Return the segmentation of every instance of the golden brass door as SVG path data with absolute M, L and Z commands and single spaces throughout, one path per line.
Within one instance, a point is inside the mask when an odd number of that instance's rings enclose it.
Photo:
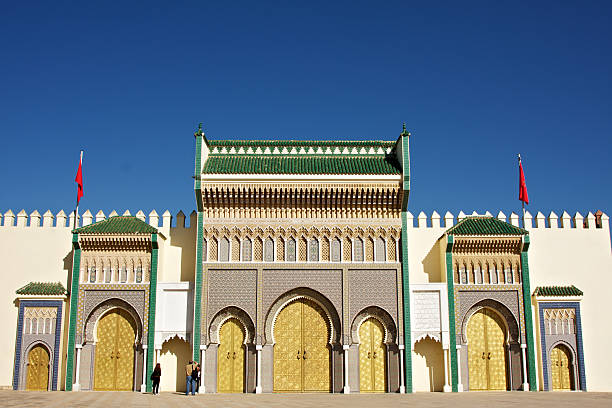
M 244 348 L 245 334 L 242 325 L 236 318 L 229 318 L 221 327 L 219 331 L 218 364 L 218 375 L 217 390 L 221 393 L 240 393 L 244 391 L 244 370 L 245 346 Z
M 37 345 L 30 350 L 28 357 L 28 362 L 26 386 L 26 390 L 44 391 L 48 390 L 49 366 L 50 357 L 46 348 L 41 345 Z
M 564 345 L 558 345 L 552 349 L 551 354 L 552 384 L 553 390 L 572 390 L 571 377 L 571 369 L 570 364 L 571 360 L 569 350 Z
M 468 351 L 469 390 L 507 390 L 506 367 L 505 334 L 503 321 L 499 315 L 490 309 L 481 309 L 471 317 L 467 327 Z
M 328 344 L 330 331 L 323 310 L 313 301 L 306 299 L 298 299 L 286 305 L 277 317 L 274 328 L 274 392 L 330 392 L 330 354 Z
M 126 391 L 133 390 L 134 378 L 134 348 L 136 333 L 135 323 L 129 313 L 121 309 L 114 309 L 103 316 L 98 323 L 94 376 L 94 390 L 107 390 Z
M 384 336 L 384 329 L 381 323 L 377 319 L 369 318 L 362 323 L 359 329 L 359 337 L 360 341 L 359 350 L 359 354 L 360 392 L 385 392 L 386 388 L 386 360 L 385 345 L 383 344 Z

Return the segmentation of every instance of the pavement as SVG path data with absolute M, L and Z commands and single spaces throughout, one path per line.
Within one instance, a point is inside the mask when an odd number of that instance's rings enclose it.
M 424 407 L 431 408 L 443 407 L 462 408 L 489 407 L 500 408 L 508 407 L 569 408 L 612 407 L 612 393 L 570 392 L 482 392 L 448 393 L 416 393 L 407 395 L 393 394 L 348 394 L 210 394 L 187 396 L 177 393 L 162 393 L 157 396 L 132 392 L 34 392 L 2 390 L 0 394 L 0 407 L 33 407 L 37 408 L 66 407 L 101 408 L 126 407 L 178 407 L 276 407 L 280 408 L 307 407 L 325 408 L 330 407 L 369 408 L 405 407 L 414 408 Z

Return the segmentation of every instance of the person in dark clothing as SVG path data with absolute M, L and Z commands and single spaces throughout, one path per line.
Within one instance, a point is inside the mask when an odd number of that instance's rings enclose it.
M 159 386 L 161 374 L 161 368 L 160 363 L 157 363 L 151 375 L 151 379 L 153 384 L 153 390 L 152 390 L 154 395 L 158 395 L 159 393 Z

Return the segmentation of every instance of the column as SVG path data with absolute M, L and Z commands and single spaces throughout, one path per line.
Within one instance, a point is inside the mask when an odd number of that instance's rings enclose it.
M 461 373 L 461 361 L 460 359 L 461 345 L 456 345 L 457 355 L 457 371 L 458 381 L 457 386 L 458 392 L 462 392 L 463 390 L 462 380 Z
M 143 359 L 142 376 L 141 393 L 146 393 L 146 386 L 147 356 L 147 345 L 142 345 L 143 351 Z
M 80 391 L 80 357 L 82 348 L 82 344 L 78 344 L 74 347 L 76 347 L 76 365 L 75 382 L 72 389 L 74 391 Z
M 405 373 L 404 368 L 404 353 L 405 347 L 402 343 L 397 347 L 399 348 L 400 360 L 400 393 L 403 394 L 405 393 L 405 381 L 404 377 Z
M 344 382 L 343 393 L 346 394 L 350 394 L 349 376 L 349 372 L 348 368 L 349 364 L 348 358 L 349 360 L 349 352 L 350 346 L 346 344 L 343 347 L 344 369 Z
M 159 361 L 160 354 L 161 350 L 161 347 L 157 346 L 156 345 L 155 354 L 155 360 L 154 365 L 156 365 Z
M 258 394 L 262 393 L 261 376 L 262 378 L 261 371 L 261 364 L 262 345 L 258 344 L 256 346 L 256 357 L 257 361 L 256 368 L 256 384 L 255 393 Z
M 527 375 L 527 366 L 526 353 L 526 349 L 527 345 L 525 344 L 521 344 L 520 346 L 522 355 L 522 359 L 521 359 L 523 371 L 523 383 L 522 385 L 523 391 L 529 391 L 529 385 Z
M 443 351 L 444 363 L 445 383 L 443 388 L 443 392 L 451 392 L 452 388 L 449 383 L 449 375 L 448 358 L 450 351 L 450 349 L 445 348 Z
M 201 383 L 200 387 L 199 394 L 206 394 L 205 377 L 206 370 L 205 363 L 205 352 L 207 348 L 207 346 L 201 343 L 200 348 L 200 357 L 201 379 Z

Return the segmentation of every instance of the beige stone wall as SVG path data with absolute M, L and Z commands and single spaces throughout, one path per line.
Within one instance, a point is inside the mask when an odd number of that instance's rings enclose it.
M 72 270 L 72 217 L 66 217 L 63 211 L 56 215 L 48 213 L 41 217 L 38 212 L 28 215 L 23 212 L 16 216 L 11 212 L 7 214 L 0 214 L 0 273 L 2 273 L 2 283 L 0 289 L 0 324 L 5 328 L 4 335 L 0 337 L 0 348 L 7 351 L 0 356 L 0 388 L 12 387 L 17 318 L 18 310 L 15 291 L 31 281 L 60 282 L 69 290 L 69 280 Z M 159 281 L 164 282 L 194 281 L 195 269 L 195 258 L 196 224 L 194 215 L 190 216 L 189 227 L 185 228 L 185 217 L 180 213 L 175 217 L 177 226 L 171 226 L 173 217 L 168 211 L 160 217 L 153 211 L 146 220 L 143 213 L 139 212 L 145 220 L 158 229 L 167 238 L 159 240 L 160 244 Z M 66 330 L 63 326 L 62 349 L 60 356 L 60 376 L 57 387 L 64 389 L 65 376 Z M 105 215 L 99 212 L 95 219 L 89 211 L 83 214 L 83 224 L 89 224 Z M 69 316 L 69 305 L 67 303 L 64 316 Z M 63 325 L 67 324 L 66 318 Z
M 606 321 L 602 312 L 610 307 L 610 288 L 612 288 L 612 260 L 609 221 L 605 213 L 602 219 L 602 228 L 595 228 L 595 217 L 590 213 L 584 218 L 579 214 L 571 217 L 567 214 L 559 218 L 552 212 L 548 217 L 540 213 L 534 218 L 527 212 L 526 219 L 526 227 L 530 236 L 529 263 L 532 294 L 537 286 L 559 285 L 563 286 L 574 285 L 584 292 L 581 308 L 587 390 L 592 391 L 612 391 L 609 368 L 612 364 L 612 355 L 607 352 L 612 336 L 612 329 Z M 456 218 L 448 212 L 443 218 L 436 213 L 429 215 L 421 213 L 416 217 L 409 213 L 408 222 L 410 283 L 414 284 L 445 281 L 444 253 L 445 249 L 438 239 L 443 235 L 445 231 L 466 215 L 462 213 Z M 515 214 L 507 218 L 502 213 L 496 216 L 515 225 L 519 225 L 519 217 Z M 413 365 L 415 377 L 428 375 L 428 371 L 418 365 Z M 586 218 L 589 227 L 583 227 Z M 534 324 L 538 321 L 534 312 Z M 539 340 L 536 345 L 539 354 Z
M 569 226 L 575 221 L 566 216 L 561 218 L 540 216 L 535 219 L 527 218 L 531 241 L 529 260 L 532 292 L 537 285 L 575 285 L 585 293 L 581 306 L 587 386 L 590 391 L 611 391 L 609 368 L 612 364 L 612 356 L 607 352 L 612 330 L 603 317 L 609 303 L 609 290 L 612 286 L 612 260 L 608 219 L 604 215 L 603 228 L 595 228 L 595 220 L 591 214 L 586 230 L 581 216 L 576 218 L 577 229 Z M 71 234 L 63 211 L 57 217 L 36 213 L 29 216 L 23 212 L 20 216 L 2 214 L 0 229 L 0 270 L 4 276 L 0 290 L 0 321 L 8 334 L 0 337 L 0 347 L 7 352 L 0 356 L 0 386 L 9 387 L 12 383 L 17 315 L 15 290 L 31 281 L 58 281 L 67 286 L 72 264 Z M 458 220 L 452 215 L 441 216 L 420 214 L 416 219 L 409 215 L 409 263 L 411 283 L 443 282 L 444 278 L 443 251 L 438 242 L 445 230 Z M 185 228 L 185 217 L 181 213 L 176 216 L 178 226 L 171 226 L 171 213 L 149 215 L 147 221 L 167 237 L 161 240 L 159 278 L 160 282 L 194 281 L 196 228 L 195 215 L 190 216 L 189 227 Z M 414 377 L 429 374 L 423 370 L 415 370 Z M 56 218 L 65 224 L 56 227 Z M 64 382 L 63 368 L 59 384 Z M 94 217 L 90 214 L 90 218 L 83 221 L 92 222 Z M 518 217 L 513 217 L 513 223 L 518 223 Z M 371 224 L 373 220 L 366 220 L 363 224 Z M 552 220 L 553 228 L 548 226 Z

